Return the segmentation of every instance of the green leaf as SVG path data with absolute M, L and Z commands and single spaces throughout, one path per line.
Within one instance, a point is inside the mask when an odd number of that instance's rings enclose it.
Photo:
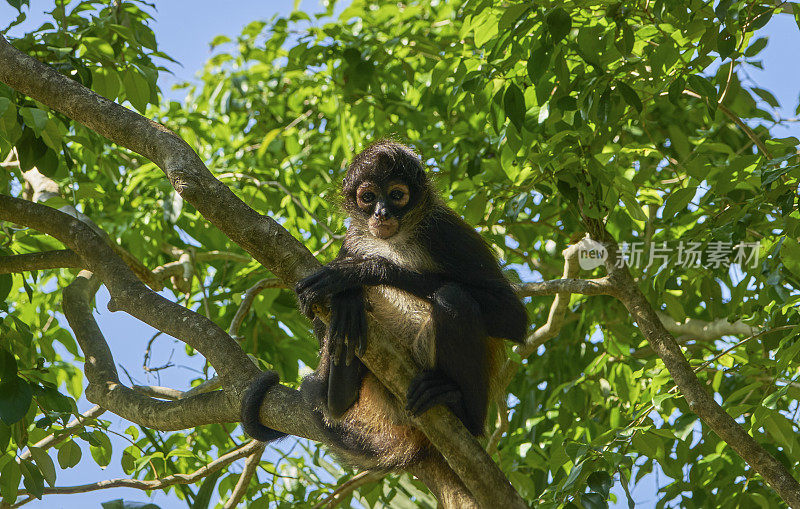
M 32 399 L 32 390 L 30 386 L 26 381 L 16 376 L 8 380 L 4 380 L 0 385 L 0 418 L 5 424 L 10 425 L 20 421 L 26 414 L 30 406 Z
M 776 6 L 761 5 L 759 6 L 755 6 L 752 10 L 752 17 L 748 29 L 754 32 L 765 26 L 769 22 L 775 11 Z
M 507 88 L 504 95 L 504 109 L 507 117 L 520 131 L 523 127 L 526 109 L 524 95 L 520 89 L 515 84 L 511 83 Z
M 501 31 L 506 31 L 513 27 L 523 14 L 529 10 L 532 6 L 525 3 L 518 4 L 512 4 L 507 6 L 504 10 L 504 12 L 498 23 L 498 29 Z
M 82 37 L 80 40 L 83 46 L 91 53 L 102 59 L 114 60 L 115 56 L 112 46 L 106 41 L 97 37 Z
M 643 108 L 642 103 L 637 94 L 632 88 L 623 82 L 617 80 L 616 84 L 617 88 L 625 100 L 629 105 L 637 110 L 640 114 Z
M 641 206 L 634 196 L 624 193 L 620 197 L 625 205 L 625 211 L 634 219 L 638 221 L 647 221 L 648 217 L 643 211 Z
M 736 39 L 727 29 L 723 29 L 718 35 L 717 40 L 717 50 L 722 60 L 728 58 L 735 50 L 736 43 Z
M 498 19 L 490 13 L 487 13 L 487 19 L 479 26 L 475 27 L 474 34 L 474 39 L 476 47 L 483 47 L 498 34 Z
M 596 493 L 585 493 L 581 495 L 581 502 L 585 509 L 607 509 L 608 505 L 605 499 L 600 494 Z
M 550 63 L 550 47 L 545 45 L 537 44 L 533 49 L 527 63 L 527 68 L 528 76 L 534 84 L 537 84 L 548 68 Z
M 697 189 L 696 187 L 689 187 L 687 188 L 681 188 L 674 191 L 667 197 L 662 213 L 662 220 L 667 221 L 671 220 L 680 211 L 685 210 L 696 193 Z
M 614 44 L 619 52 L 624 55 L 628 55 L 632 52 L 635 42 L 635 37 L 633 31 L 628 24 L 621 20 L 619 23 L 621 25 L 620 36 L 615 39 Z
M 0 302 L 4 302 L 9 294 L 13 286 L 13 279 L 12 274 L 0 274 Z
M 697 75 L 690 75 L 688 78 L 688 83 L 691 88 L 700 95 L 711 103 L 716 106 L 718 97 L 716 88 L 704 77 Z
M 134 108 L 141 113 L 145 112 L 150 96 L 150 88 L 146 78 L 142 75 L 132 66 L 122 74 L 122 82 L 124 87 L 125 97 L 130 101 Z
M 583 462 L 574 465 L 569 474 L 562 487 L 562 491 L 570 491 L 579 479 L 583 466 Z
M 761 176 L 762 181 L 761 185 L 765 190 L 772 183 L 791 171 L 795 170 L 799 167 L 795 165 L 788 165 L 782 168 L 780 167 L 770 169 L 765 171 Z
M 60 466 L 63 469 L 74 467 L 79 463 L 82 456 L 82 452 L 80 446 L 73 440 L 69 440 L 62 445 L 58 450 L 57 458 Z
M 213 49 L 212 50 L 218 46 L 219 46 L 226 43 L 231 42 L 231 41 L 230 37 L 223 35 L 217 35 L 210 43 L 210 49 Z
M 22 279 L 23 287 L 24 289 L 28 298 L 29 303 L 32 303 L 33 297 L 33 291 L 24 274 L 23 275 Z
M 23 476 L 23 484 L 28 491 L 34 496 L 41 500 L 44 489 L 44 479 L 38 468 L 29 460 L 23 460 L 19 465 L 21 471 Z
M 56 473 L 55 466 L 52 459 L 46 451 L 37 447 L 30 446 L 29 450 L 33 459 L 41 472 L 46 482 L 51 486 L 55 485 L 56 477 Z
M 571 29 L 571 19 L 568 13 L 561 7 L 556 7 L 547 13 L 545 17 L 545 21 L 548 31 L 552 38 L 552 43 L 557 43 L 566 37 L 569 33 Z
M 609 496 L 610 490 L 613 485 L 613 480 L 610 474 L 605 471 L 594 471 L 587 479 L 587 486 L 593 491 L 601 495 L 605 501 Z
M 194 502 L 191 506 L 191 509 L 207 509 L 210 503 L 211 498 L 214 493 L 214 488 L 219 478 L 223 472 L 223 470 L 218 470 L 204 479 L 198 491 Z
M 744 53 L 745 57 L 751 58 L 755 56 L 763 50 L 766 46 L 768 42 L 768 37 L 761 37 L 754 42 L 746 49 Z M 793 4 L 793 7 L 797 5 L 799 4 Z
M 800 28 L 800 3 L 792 2 L 794 3 L 791 3 L 793 15 L 798 28 Z
M 0 470 L 0 494 L 5 503 L 12 504 L 17 500 L 17 493 L 22 476 L 21 470 L 16 461 L 12 461 L 7 462 Z
M 107 435 L 99 430 L 95 430 L 93 434 L 99 445 L 95 446 L 95 445 L 90 446 L 90 452 L 94 460 L 99 466 L 104 467 L 110 463 L 112 452 L 112 445 Z
M 771 106 L 775 108 L 779 108 L 779 103 L 772 93 L 766 90 L 756 87 L 752 87 L 753 92 L 755 92 L 760 98 L 766 102 Z
M 800 244 L 794 238 L 787 237 L 781 246 L 780 253 L 781 260 L 784 266 L 796 276 L 800 278 Z
M 16 360 L 13 354 L 4 349 L 0 349 L 0 383 L 6 380 L 10 380 L 16 376 L 18 368 Z
M 27 126 L 32 128 L 37 135 L 39 135 L 46 125 L 49 118 L 47 112 L 37 108 L 26 107 L 22 107 L 18 109 L 24 121 Z

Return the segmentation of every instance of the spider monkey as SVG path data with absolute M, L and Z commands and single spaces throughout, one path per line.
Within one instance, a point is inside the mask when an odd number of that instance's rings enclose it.
M 431 444 L 411 423 L 407 413 L 418 415 L 438 404 L 447 405 L 473 435 L 483 435 L 490 396 L 499 388 L 493 386 L 503 359 L 502 337 L 518 343 L 523 342 L 528 323 L 526 310 L 503 275 L 492 252 L 476 231 L 443 203 L 417 156 L 410 148 L 392 141 L 378 141 L 354 157 L 343 180 L 342 197 L 350 222 L 343 245 L 335 260 L 296 285 L 301 311 L 313 318 L 312 305 L 330 303 L 330 326 L 314 319 L 322 355 L 316 371 L 304 379 L 301 390 L 314 404 L 330 437 L 349 463 L 364 468 L 401 468 L 423 457 Z M 367 308 L 382 323 L 391 325 L 401 338 L 414 338 L 411 345 L 414 359 L 423 368 L 409 386 L 405 405 L 386 389 L 355 355 L 366 348 Z M 257 414 L 264 395 L 278 380 L 275 372 L 266 372 L 247 390 L 242 407 L 242 425 L 249 435 L 264 442 L 281 438 L 284 434 L 261 425 Z

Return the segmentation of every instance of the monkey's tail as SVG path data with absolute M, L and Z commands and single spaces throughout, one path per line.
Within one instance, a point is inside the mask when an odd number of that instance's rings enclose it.
M 265 371 L 255 378 L 244 394 L 241 406 L 241 425 L 245 432 L 254 439 L 264 442 L 270 442 L 287 436 L 287 434 L 267 427 L 261 423 L 259 416 L 261 404 L 268 390 L 279 382 L 279 377 L 277 373 L 273 371 Z

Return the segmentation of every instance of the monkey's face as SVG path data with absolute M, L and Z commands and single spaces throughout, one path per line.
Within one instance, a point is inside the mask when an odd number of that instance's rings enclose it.
M 381 239 L 387 239 L 397 234 L 400 229 L 402 218 L 411 199 L 409 185 L 397 179 L 382 183 L 368 181 L 363 182 L 356 188 L 355 200 L 358 211 L 366 221 L 369 232 L 374 236 Z

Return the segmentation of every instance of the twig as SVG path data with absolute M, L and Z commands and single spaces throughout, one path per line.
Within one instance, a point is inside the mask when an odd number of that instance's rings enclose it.
M 266 446 L 265 442 L 258 445 L 246 459 L 245 466 L 232 492 L 230 497 L 223 506 L 226 509 L 236 508 L 246 493 L 251 480 L 257 469 Z
M 45 486 L 42 493 L 46 495 L 53 494 L 72 494 L 83 493 L 105 489 L 123 487 L 144 490 L 156 490 L 175 485 L 191 484 L 229 465 L 239 459 L 250 455 L 264 444 L 257 441 L 250 441 L 245 445 L 222 456 L 189 474 L 175 474 L 154 480 L 145 480 L 122 478 L 106 480 L 75 486 L 51 487 Z M 28 490 L 18 490 L 18 496 L 29 496 Z
M 221 380 L 215 376 L 203 382 L 198 385 L 187 390 L 181 393 L 180 398 L 185 398 L 195 396 L 195 395 L 213 391 L 219 389 L 222 385 Z
M 507 406 L 505 391 L 503 393 L 496 401 L 498 414 L 498 422 L 497 426 L 490 437 L 489 437 L 486 449 L 490 455 L 494 455 L 498 450 L 498 446 L 503 434 L 507 432 L 509 427 L 508 410 L 508 404 Z
M 183 393 L 178 390 L 166 387 L 158 386 L 151 386 L 133 385 L 132 389 L 142 394 L 160 399 L 171 400 L 176 400 L 180 399 Z
M 83 413 L 78 415 L 72 420 L 62 429 L 42 439 L 33 445 L 33 447 L 44 450 L 48 449 L 64 441 L 74 432 L 85 425 L 86 421 L 96 418 L 103 414 L 106 410 L 98 405 L 96 405 Z M 21 461 L 29 458 L 31 454 L 29 449 L 18 456 L 18 460 Z
M 369 470 L 360 472 L 341 484 L 328 496 L 313 506 L 313 509 L 320 509 L 324 507 L 333 508 L 341 502 L 354 491 L 367 484 L 381 480 L 387 473 L 382 471 Z
M 239 339 L 238 333 L 240 326 L 248 312 L 256 296 L 262 291 L 269 288 L 284 288 L 287 286 L 282 281 L 276 278 L 266 278 L 259 281 L 245 292 L 241 302 L 229 327 L 229 333 L 231 337 Z
M 754 131 L 724 104 L 718 104 L 717 107 L 744 132 L 753 143 L 758 147 L 760 152 L 769 159 L 773 159 L 771 153 L 762 140 L 756 135 Z M 687 89 L 683 91 L 683 94 L 699 99 L 703 100 L 704 98 L 695 92 Z
M 247 179 L 252 181 L 259 187 L 263 185 L 279 188 L 285 194 L 307 215 L 311 218 L 321 227 L 326 231 L 331 238 L 339 240 L 344 238 L 344 235 L 335 233 L 326 223 L 318 219 L 292 192 L 281 183 L 277 181 L 262 181 L 252 176 L 244 174 L 231 172 L 218 175 L 218 179 L 232 178 Z

